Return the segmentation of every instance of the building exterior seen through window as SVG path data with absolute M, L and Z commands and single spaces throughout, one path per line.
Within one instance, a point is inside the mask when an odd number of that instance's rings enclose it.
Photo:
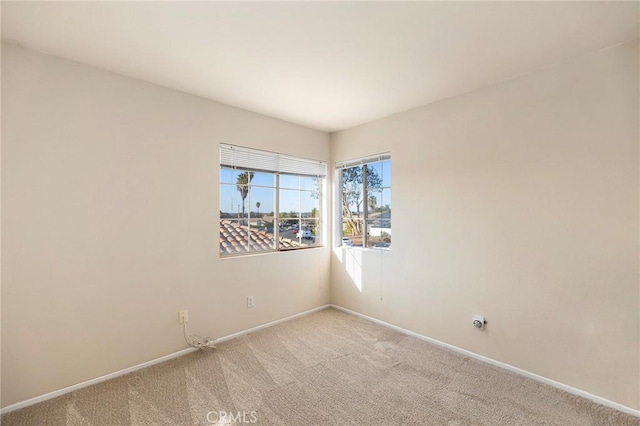
M 340 163 L 337 166 L 341 198 L 341 215 L 342 245 L 384 249 L 391 249 L 391 159 L 389 154 L 383 154 L 373 157 Z

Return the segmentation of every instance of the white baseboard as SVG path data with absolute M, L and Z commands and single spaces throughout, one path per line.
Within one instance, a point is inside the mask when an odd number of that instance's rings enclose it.
M 0 409 L 0 415 L 36 404 L 89 386 L 131 373 L 136 371 L 198 350 L 197 348 L 188 348 L 183 350 L 155 359 L 127 368 L 96 378 L 70 386 L 36 397 L 4 407 Z M 216 344 L 233 339 L 249 333 L 253 332 L 315 312 L 325 309 L 331 306 L 327 304 L 296 314 L 277 320 L 238 332 L 216 339 Z
M 0 415 L 23 408 L 58 397 L 71 392 L 102 382 L 151 366 L 198 350 L 197 348 L 189 348 L 158 358 L 124 369 L 102 376 L 41 395 L 33 398 L 10 405 L 0 409 Z
M 329 304 L 327 304 L 296 314 L 277 320 L 254 327 L 238 332 L 216 339 L 216 343 L 221 343 L 226 341 L 231 340 L 246 334 L 270 327 L 277 324 L 289 321 L 293 319 L 313 313 L 333 306 Z
M 395 330 L 399 332 L 449 349 L 467 356 L 504 369 L 573 394 L 603 405 L 634 416 L 640 417 L 640 411 L 606 399 L 579 389 L 573 387 L 516 367 L 475 353 L 411 331 L 385 322 L 334 304 L 329 305 L 334 308 Z
M 470 357 L 490 364 L 565 391 L 572 394 L 580 396 L 592 401 L 634 416 L 640 417 L 640 411 L 606 399 L 590 393 L 519 368 L 434 339 L 345 308 L 338 305 L 331 304 L 318 307 L 287 317 L 254 327 L 216 339 L 216 342 L 223 342 L 299 317 L 331 307 L 390 328 L 402 333 L 452 350 Z M 36 397 L 1 408 L 0 415 L 38 403 L 108 380 L 172 359 L 199 350 L 195 348 L 189 348 L 121 370 Z

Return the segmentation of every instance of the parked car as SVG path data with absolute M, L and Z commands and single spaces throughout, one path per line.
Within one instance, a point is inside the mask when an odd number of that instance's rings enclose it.
M 374 248 L 389 248 L 391 247 L 391 243 L 387 242 L 380 242 L 373 245 Z
M 312 239 L 313 237 L 313 236 L 310 230 L 301 230 L 299 234 L 300 238 L 305 239 Z

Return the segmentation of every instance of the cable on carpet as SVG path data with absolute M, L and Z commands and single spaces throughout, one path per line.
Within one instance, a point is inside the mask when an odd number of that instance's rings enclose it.
M 183 324 L 183 331 L 185 340 L 187 344 L 193 347 L 197 348 L 201 350 L 210 350 L 215 348 L 215 344 L 216 340 L 209 337 L 205 337 L 198 335 L 188 333 L 186 320 Z

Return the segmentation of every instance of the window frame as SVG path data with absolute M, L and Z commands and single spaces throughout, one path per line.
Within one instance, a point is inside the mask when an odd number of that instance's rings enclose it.
M 336 217 L 335 221 L 337 230 L 336 234 L 336 247 L 364 249 L 387 250 L 391 250 L 390 242 L 388 247 L 383 247 L 369 246 L 370 235 L 368 231 L 370 219 L 369 212 L 369 207 L 366 201 L 368 199 L 370 190 L 368 186 L 368 180 L 369 166 L 378 163 L 389 162 L 389 173 L 391 173 L 391 152 L 387 152 L 378 154 L 345 161 L 335 162 L 336 199 L 334 212 Z M 362 245 L 354 245 L 350 239 L 350 243 L 346 243 L 345 240 L 354 237 L 345 235 L 344 231 L 345 223 L 345 219 L 343 208 L 344 170 L 355 167 L 362 167 L 362 183 L 359 183 L 362 196 L 361 202 L 364 206 L 361 216 L 355 220 L 361 222 L 362 232 Z M 386 188 L 392 194 L 392 183 L 387 186 L 382 185 L 379 189 L 383 192 Z M 391 230 L 391 204 L 389 204 L 389 218 L 380 220 L 388 220 L 389 224 L 389 230 Z
M 325 161 L 309 159 L 234 145 L 220 144 L 219 179 L 219 216 L 218 221 L 220 245 L 218 250 L 219 258 L 223 259 L 272 253 L 294 251 L 325 246 L 324 217 L 325 209 L 324 194 L 326 186 L 326 175 L 327 165 Z M 273 189 L 273 231 L 269 235 L 272 240 L 272 247 L 262 250 L 252 249 L 251 206 L 242 218 L 223 217 L 221 197 L 225 186 L 236 186 L 231 181 L 227 182 L 222 179 L 223 170 L 230 170 L 242 173 L 260 173 L 273 175 L 273 186 L 252 183 L 252 179 L 248 180 L 247 186 L 250 197 L 252 187 Z M 296 238 L 282 237 L 280 227 L 283 222 L 297 221 L 299 232 L 303 231 L 304 216 L 306 212 L 302 212 L 302 194 L 312 194 L 316 191 L 316 205 L 309 214 L 316 210 L 316 216 L 306 218 L 306 222 L 314 222 L 314 235 L 312 243 L 302 243 L 305 239 L 300 237 Z M 242 246 L 247 251 L 238 251 L 231 253 L 223 251 L 222 242 L 222 220 L 236 222 L 240 226 L 246 226 L 246 245 Z M 301 198 L 296 218 L 281 217 L 280 195 L 282 190 L 297 192 Z M 280 176 L 292 176 L 298 178 L 298 188 L 280 186 Z M 315 180 L 316 190 L 304 188 L 300 180 L 304 178 L 310 178 Z M 281 243 L 282 238 L 297 242 L 297 246 L 286 247 Z M 252 164 L 251 155 L 259 159 L 256 164 Z M 238 164 L 233 164 L 237 158 Z M 247 225 L 241 225 L 245 220 Z

